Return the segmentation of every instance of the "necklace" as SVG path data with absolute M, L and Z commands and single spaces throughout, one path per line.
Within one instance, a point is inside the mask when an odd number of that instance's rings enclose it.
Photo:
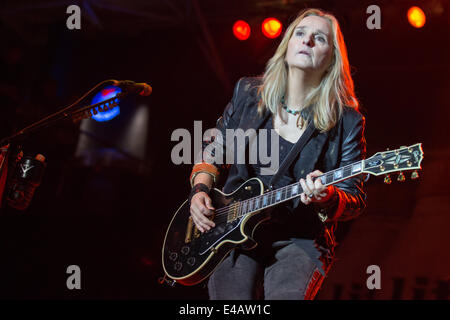
M 300 114 L 300 110 L 293 110 L 286 106 L 285 102 L 284 95 L 281 99 L 282 108 L 286 110 L 287 112 L 291 114 L 296 115 Z
M 295 116 L 300 114 L 302 112 L 299 110 L 293 110 L 287 107 L 287 106 L 285 103 L 284 95 L 281 99 L 281 104 L 283 109 L 287 111 L 289 113 L 294 115 Z M 305 125 L 305 121 L 301 115 L 297 120 L 297 127 L 301 129 L 303 129 L 304 125 Z M 299 122 L 300 119 L 300 124 Z

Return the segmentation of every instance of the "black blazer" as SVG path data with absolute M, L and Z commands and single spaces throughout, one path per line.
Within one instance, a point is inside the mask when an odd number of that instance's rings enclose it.
M 346 106 L 343 115 L 337 125 L 327 132 L 321 133 L 316 130 L 292 165 L 294 166 L 294 174 L 297 179 L 303 178 L 309 173 L 317 169 L 326 172 L 365 158 L 366 144 L 364 136 L 365 118 L 357 110 Z M 235 129 L 239 128 L 245 131 L 251 128 L 256 130 L 264 125 L 271 117 L 271 112 L 267 111 L 262 117 L 258 115 L 257 110 L 258 99 L 256 90 L 261 83 L 261 78 L 241 78 L 235 86 L 232 99 L 225 109 L 222 116 L 217 120 L 216 128 L 222 132 L 223 144 L 226 145 L 226 129 Z M 309 211 L 315 214 L 315 218 L 321 217 L 321 222 L 334 222 L 340 220 L 349 220 L 360 214 L 365 207 L 366 194 L 363 187 L 364 183 L 362 177 L 356 177 L 335 184 L 338 195 L 325 207 L 320 207 L 315 204 L 306 206 L 297 198 L 290 204 L 293 210 Z M 248 164 L 237 164 L 237 154 L 235 153 L 235 164 L 229 165 L 217 165 L 221 176 L 226 176 L 223 190 L 226 194 L 232 192 L 246 180 L 250 178 Z M 303 117 L 310 118 L 309 109 L 304 109 L 302 113 Z M 245 146 L 247 153 L 249 143 L 247 138 Z M 274 185 L 275 189 L 282 186 Z

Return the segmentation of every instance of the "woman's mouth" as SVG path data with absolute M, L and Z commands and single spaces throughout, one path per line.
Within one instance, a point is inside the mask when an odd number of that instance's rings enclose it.
M 299 54 L 303 54 L 309 56 L 311 56 L 310 53 L 305 50 L 301 50 L 299 53 Z

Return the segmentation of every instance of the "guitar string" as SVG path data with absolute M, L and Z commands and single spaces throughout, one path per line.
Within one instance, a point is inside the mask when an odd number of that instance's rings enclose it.
M 261 195 L 256 196 L 252 198 L 237 202 L 231 205 L 220 208 L 215 211 L 215 217 L 220 216 L 226 214 L 228 214 L 230 211 L 235 209 L 234 204 L 245 203 L 243 202 L 254 201 L 251 199 L 254 199 L 264 197 L 271 197 L 276 193 L 282 192 L 286 190 L 283 189 L 289 190 L 289 188 L 293 189 L 294 187 L 298 187 L 303 191 L 303 190 L 299 182 L 295 183 L 287 186 L 274 190 L 268 192 Z M 342 169 L 343 171 L 347 168 L 352 167 L 352 166 L 357 163 L 354 163 L 331 171 L 322 175 L 317 177 L 317 179 L 324 177 L 326 178 L 330 176 L 334 177 L 334 172 Z M 327 183 L 324 184 L 325 186 L 334 183 L 332 182 L 327 184 Z M 296 197 L 300 195 L 302 192 L 299 192 L 296 196 Z M 351 174 L 348 176 L 351 177 Z
M 227 216 L 235 210 L 243 207 L 246 202 L 249 204 L 253 203 L 258 204 L 262 197 L 267 197 L 267 203 L 269 203 L 269 196 L 270 198 L 270 205 L 262 205 L 268 207 L 277 203 L 278 202 L 282 202 L 293 199 L 301 195 L 303 190 L 299 182 L 274 190 L 268 192 L 261 195 L 256 196 L 252 198 L 237 202 L 231 205 L 223 207 L 215 211 L 214 217 L 214 221 L 219 222 L 224 222 L 229 220 L 222 221 L 222 216 L 227 215 Z M 363 173 L 362 169 L 359 169 L 358 173 L 355 174 L 353 171 L 353 166 L 359 163 L 366 163 L 369 159 L 363 159 L 354 163 L 335 169 L 317 177 L 317 179 L 325 177 L 325 182 L 328 177 L 332 177 L 333 181 L 323 184 L 326 186 L 335 183 L 334 180 L 335 175 L 333 174 L 337 171 L 342 170 L 342 175 L 344 175 L 346 169 L 350 169 L 350 173 L 345 178 L 345 179 L 353 177 Z M 291 197 L 282 200 L 276 201 L 272 203 L 272 200 L 275 193 L 283 194 L 284 191 L 289 192 L 295 187 L 299 187 L 300 191 L 293 198 L 291 192 Z M 235 215 L 235 217 L 241 217 L 250 212 L 258 211 L 258 208 L 253 207 L 246 213 L 247 207 L 243 210 Z
M 239 207 L 243 207 L 243 203 L 252 201 L 258 203 L 263 197 L 267 197 L 267 204 L 269 201 L 269 196 L 272 202 L 272 197 L 277 193 L 283 193 L 286 189 L 286 196 L 288 191 L 292 191 L 293 187 L 299 187 L 300 191 L 292 198 L 292 192 L 290 198 L 283 199 L 282 202 L 293 199 L 301 195 L 303 190 L 299 182 L 296 183 L 274 190 L 268 192 L 242 201 L 236 202 L 230 205 L 220 208 L 215 211 L 214 217 L 214 221 L 218 223 L 228 222 L 228 215 L 237 209 L 239 211 Z M 353 166 L 358 164 L 367 163 L 372 157 L 368 159 L 363 159 L 354 163 L 332 170 L 322 175 L 317 177 L 317 179 L 325 177 L 325 182 L 328 177 L 331 176 L 333 181 L 329 183 L 325 183 L 324 186 L 326 186 L 334 183 L 335 172 L 342 170 L 342 175 L 344 175 L 345 170 L 349 168 L 351 169 L 350 174 L 345 178 L 350 178 L 358 175 L 363 173 L 361 167 L 356 175 L 353 171 Z M 255 211 L 253 206 L 249 212 L 236 212 L 235 218 L 242 217 L 246 214 L 251 212 L 258 211 L 258 209 Z M 266 204 L 265 207 L 268 207 L 277 203 L 277 200 L 269 205 Z M 227 215 L 226 219 L 222 219 L 225 215 Z M 252 200 L 258 198 L 258 201 Z M 245 210 L 247 210 L 247 206 Z
M 267 204 L 269 201 L 269 197 L 273 197 L 276 193 L 284 192 L 286 189 L 286 196 L 289 188 L 291 192 L 294 187 L 298 187 L 300 189 L 294 197 L 292 197 L 292 192 L 290 199 L 284 199 L 282 202 L 295 198 L 301 195 L 303 189 L 300 184 L 300 182 L 297 182 L 290 185 L 274 190 L 268 192 L 243 201 L 236 202 L 232 204 L 218 209 L 213 216 L 214 221 L 216 226 L 226 222 L 232 222 L 227 220 L 229 215 L 232 211 L 236 209 L 239 211 L 239 207 L 245 202 L 255 201 L 251 199 L 267 197 Z M 353 166 L 359 163 L 362 163 L 365 159 L 328 172 L 316 178 L 319 179 L 325 176 L 325 182 L 324 187 L 334 183 L 335 172 L 341 170 L 343 171 L 341 177 L 344 176 L 345 170 L 346 169 L 350 168 L 350 174 L 345 178 L 350 178 L 354 176 L 358 175 L 362 173 L 362 168 L 357 174 L 353 173 Z M 238 218 L 242 217 L 246 214 L 253 211 L 258 211 L 253 209 L 248 212 L 240 212 L 236 212 L 236 215 L 232 221 L 234 221 Z M 326 181 L 328 177 L 332 177 L 332 181 L 326 184 Z M 265 206 L 268 207 L 277 203 L 277 201 L 273 202 L 275 203 L 271 203 Z
M 256 202 L 256 199 L 258 199 L 258 202 L 264 197 L 268 198 L 263 203 L 270 203 L 270 205 L 274 204 L 278 201 L 272 202 L 273 198 L 277 193 L 282 194 L 284 191 L 288 192 L 295 188 L 300 188 L 299 192 L 293 197 L 292 196 L 288 199 L 297 197 L 301 194 L 303 190 L 299 182 L 293 184 L 274 190 L 268 192 L 243 201 L 240 201 L 228 206 L 223 207 L 215 211 L 215 217 L 222 216 L 220 215 L 228 214 L 237 208 L 237 204 L 242 204 L 242 208 L 245 202 L 250 203 L 250 201 Z M 329 174 L 327 174 L 317 177 L 318 179 Z M 283 200 L 288 200 L 287 198 Z

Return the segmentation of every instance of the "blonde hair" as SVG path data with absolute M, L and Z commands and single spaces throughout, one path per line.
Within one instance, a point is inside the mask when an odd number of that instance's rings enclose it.
M 333 34 L 333 56 L 332 61 L 328 69 L 322 77 L 320 84 L 309 92 L 305 99 L 305 106 L 314 105 L 313 112 L 313 119 L 315 127 L 322 132 L 328 131 L 335 126 L 342 114 L 344 105 L 358 109 L 359 103 L 354 92 L 354 84 L 351 75 L 347 52 L 343 36 L 338 21 L 333 15 L 318 9 L 306 9 L 299 13 L 298 17 L 289 25 L 280 44 L 272 58 L 268 61 L 264 75 L 262 84 L 258 87 L 258 94 L 260 98 L 258 109 L 259 114 L 263 114 L 267 108 L 275 115 L 280 105 L 280 101 L 285 94 L 287 88 L 288 72 L 288 68 L 285 62 L 285 58 L 289 41 L 296 27 L 305 17 L 313 15 L 327 19 L 331 26 Z

